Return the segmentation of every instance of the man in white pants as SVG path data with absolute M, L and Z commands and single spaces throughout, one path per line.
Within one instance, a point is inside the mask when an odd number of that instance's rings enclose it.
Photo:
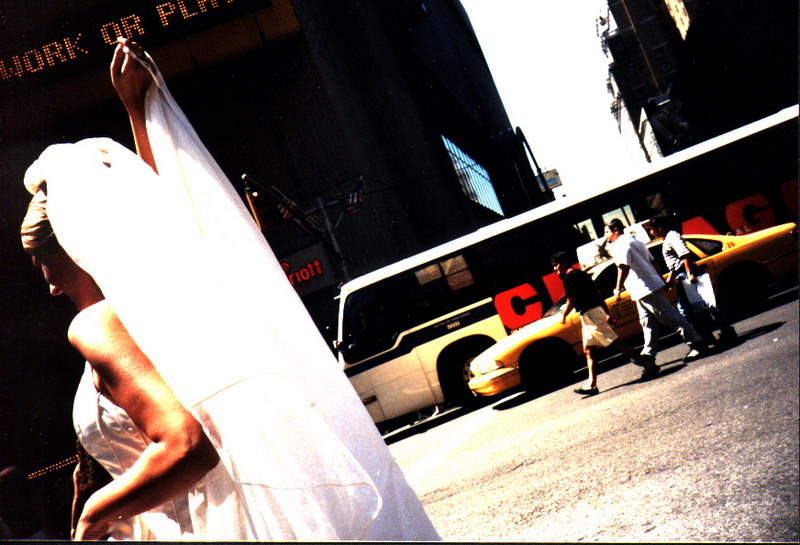
M 644 336 L 644 346 L 640 354 L 654 363 L 658 348 L 660 322 L 676 330 L 690 349 L 683 361 L 690 361 L 706 355 L 708 349 L 700 336 L 691 325 L 667 299 L 664 289 L 666 285 L 658 271 L 646 245 L 632 236 L 624 233 L 624 225 L 620 219 L 614 219 L 609 222 L 609 251 L 618 268 L 618 276 L 614 293 L 618 299 L 624 287 L 635 302 Z

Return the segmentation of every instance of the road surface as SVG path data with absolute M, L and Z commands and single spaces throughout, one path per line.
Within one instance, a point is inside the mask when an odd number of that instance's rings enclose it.
M 798 425 L 798 293 L 794 290 L 776 299 L 771 309 L 735 323 L 743 342 L 735 348 L 684 365 L 682 358 L 688 349 L 682 343 L 664 348 L 657 358 L 665 373 L 653 381 L 639 382 L 640 369 L 630 364 L 608 369 L 599 376 L 600 395 L 584 398 L 571 392 L 574 385 L 535 399 L 521 392 L 472 411 L 454 411 L 386 439 L 444 540 L 495 541 L 799 541 Z

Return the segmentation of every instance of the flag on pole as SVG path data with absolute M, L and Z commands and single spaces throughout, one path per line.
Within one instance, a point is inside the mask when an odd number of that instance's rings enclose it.
M 363 208 L 364 193 L 363 192 L 363 176 L 359 177 L 359 178 L 357 187 L 349 193 L 347 197 L 343 202 L 343 208 L 346 213 L 352 215 L 359 213 Z
M 277 209 L 282 218 L 287 220 L 296 217 L 302 217 L 303 213 L 302 210 L 298 204 L 286 196 L 279 192 L 278 193 L 281 198 L 277 205 Z
M 322 214 L 319 210 L 311 210 L 304 212 L 305 220 L 314 228 L 323 232 L 324 228 L 324 222 Z

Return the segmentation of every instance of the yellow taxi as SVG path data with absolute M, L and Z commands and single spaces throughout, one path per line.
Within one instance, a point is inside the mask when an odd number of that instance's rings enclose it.
M 563 298 L 549 310 L 543 318 L 518 330 L 480 354 L 471 362 L 469 388 L 479 396 L 495 395 L 522 384 L 529 389 L 569 380 L 575 372 L 585 367 L 581 338 L 581 325 L 579 313 L 573 311 L 567 318 L 566 324 L 561 324 L 561 314 L 566 302 Z M 770 283 L 798 273 L 798 238 L 797 223 L 788 223 L 744 235 L 684 235 L 687 245 L 697 258 L 697 264 L 709 274 L 716 291 L 718 303 L 725 309 L 755 310 L 766 298 Z M 612 293 L 616 283 L 617 269 L 613 261 L 608 260 L 586 269 L 616 319 L 615 332 L 624 340 L 642 333 L 635 304 L 625 291 L 618 300 Z M 648 243 L 649 250 L 665 272 L 661 250 L 661 238 Z M 674 301 L 675 293 L 674 288 L 666 293 Z

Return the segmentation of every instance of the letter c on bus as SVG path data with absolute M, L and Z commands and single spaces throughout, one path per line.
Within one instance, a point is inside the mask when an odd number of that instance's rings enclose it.
M 542 304 L 538 299 L 537 291 L 529 284 L 525 283 L 495 295 L 494 304 L 500 318 L 504 325 L 510 329 L 516 329 L 534 321 L 542 317 Z

